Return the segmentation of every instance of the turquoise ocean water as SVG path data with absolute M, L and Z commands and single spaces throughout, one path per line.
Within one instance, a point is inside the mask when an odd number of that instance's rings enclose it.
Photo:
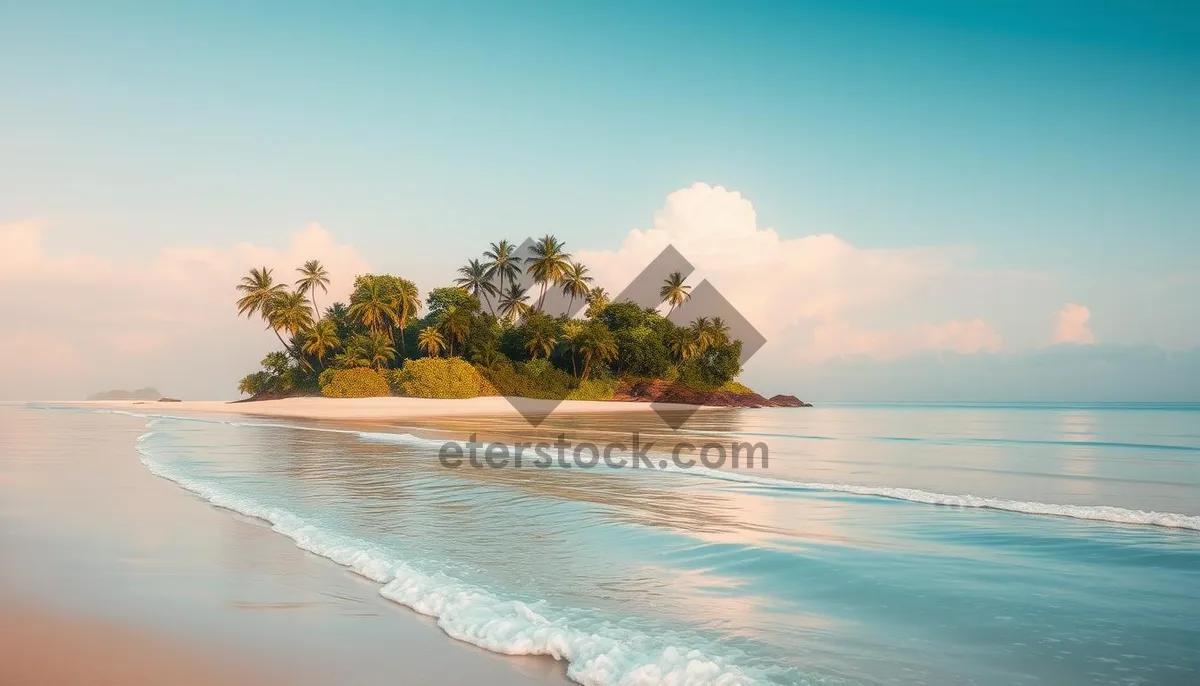
M 768 466 L 711 469 L 501 468 L 445 467 L 437 458 L 441 443 L 465 439 L 472 420 L 442 433 L 398 427 L 372 429 L 241 418 L 148 416 L 135 450 L 149 470 L 218 505 L 264 519 L 297 544 L 379 582 L 383 596 L 435 618 L 448 635 L 505 654 L 548 654 L 566 661 L 568 677 L 586 684 L 1200 684 L 1200 404 L 948 405 L 843 405 L 813 408 L 700 413 L 680 432 L 688 441 L 761 441 L 769 450 Z M 562 421 L 563 430 L 627 444 L 630 427 L 615 418 L 598 416 Z

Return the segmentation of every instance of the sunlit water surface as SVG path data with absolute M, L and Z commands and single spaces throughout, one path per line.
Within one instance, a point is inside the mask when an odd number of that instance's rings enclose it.
M 1042 684 L 1200 684 L 1200 405 L 988 406 L 889 405 L 699 413 L 677 434 L 652 418 L 554 417 L 537 430 L 495 418 L 447 420 L 428 427 L 319 425 L 269 420 L 147 417 L 148 428 L 135 447 L 149 469 L 220 505 L 268 520 L 302 546 L 379 581 L 384 596 L 434 617 L 448 634 L 498 652 L 550 654 L 568 661 L 568 676 L 585 683 L 657 683 Z M 565 433 L 570 441 L 629 443 L 634 430 L 664 459 L 676 443 L 762 442 L 769 451 L 768 465 L 660 470 L 563 467 L 448 468 L 439 462 L 439 445 L 471 435 L 516 442 Z M 71 431 L 70 410 L 61 413 L 60 430 Z

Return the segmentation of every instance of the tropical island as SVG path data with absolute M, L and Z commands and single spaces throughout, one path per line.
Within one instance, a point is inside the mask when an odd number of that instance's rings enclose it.
M 662 283 L 659 296 L 670 309 L 667 316 L 629 301 L 614 302 L 606 289 L 595 285 L 587 267 L 572 258 L 561 241 L 548 234 L 532 245 L 523 258 L 514 244 L 503 239 L 460 268 L 452 285 L 432 289 L 423 297 L 413 281 L 389 274 L 358 274 L 348 303 L 333 302 L 321 310 L 317 293 L 328 294 L 329 273 L 317 259 L 297 268 L 298 277 L 292 285 L 277 280 L 269 267 L 252 268 L 239 284 L 238 315 L 261 318 L 283 347 L 264 356 L 261 369 L 241 379 L 238 391 L 253 401 L 315 395 L 337 398 L 396 396 L 427 398 L 468 398 L 497 395 L 549 399 L 650 401 L 750 407 L 806 405 L 792 396 L 762 397 L 737 381 L 743 342 L 732 338 L 723 319 L 699 317 L 683 327 L 669 320 L 669 313 L 689 299 L 691 288 L 679 272 L 671 273 Z M 547 313 L 547 294 L 557 292 L 567 299 L 566 313 Z

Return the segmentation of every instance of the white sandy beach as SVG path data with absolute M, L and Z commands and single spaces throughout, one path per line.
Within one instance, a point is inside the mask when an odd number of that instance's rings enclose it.
M 509 416 L 517 419 L 520 415 L 510 402 L 502 397 L 483 397 L 468 399 L 438 399 L 387 397 L 349 399 L 314 397 L 303 397 L 250 402 L 208 401 L 157 402 L 153 401 L 51 401 L 57 405 L 96 407 L 133 411 L 175 413 L 213 413 L 321 420 L 366 421 L 401 420 L 424 417 L 459 416 Z M 558 414 L 631 413 L 653 413 L 650 403 L 638 402 L 565 400 L 560 402 L 535 400 L 522 398 L 518 401 L 534 411 Z M 696 406 L 678 405 L 679 410 L 694 410 Z

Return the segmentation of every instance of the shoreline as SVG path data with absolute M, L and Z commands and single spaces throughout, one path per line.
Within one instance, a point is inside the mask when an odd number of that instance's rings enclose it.
M 430 618 L 382 596 L 379 585 L 330 559 L 304 550 L 265 522 L 213 504 L 149 470 L 138 458 L 135 441 L 147 432 L 145 419 L 107 414 L 38 412 L 28 407 L 7 406 L 0 413 L 0 446 L 8 459 L 0 461 L 0 542 L 8 554 L 0 559 L 0 682 L 39 685 L 169 683 L 183 686 L 335 683 L 354 686 L 378 683 L 381 674 L 406 674 L 416 683 L 566 684 L 565 665 L 549 657 L 501 655 L 450 637 Z M 123 403 L 102 403 L 113 410 Z
M 26 404 L 122 410 L 126 411 L 183 412 L 214 414 L 230 414 L 279 418 L 344 421 L 394 421 L 418 418 L 482 416 L 521 418 L 521 414 L 504 397 L 492 396 L 463 399 L 434 399 L 386 396 L 370 398 L 345 398 L 299 397 L 248 402 L 211 400 L 205 401 L 31 401 Z M 520 399 L 534 414 L 593 414 L 616 413 L 652 416 L 656 410 L 702 411 L 732 409 L 727 407 L 674 404 L 652 404 L 643 402 L 567 400 L 561 401 Z

